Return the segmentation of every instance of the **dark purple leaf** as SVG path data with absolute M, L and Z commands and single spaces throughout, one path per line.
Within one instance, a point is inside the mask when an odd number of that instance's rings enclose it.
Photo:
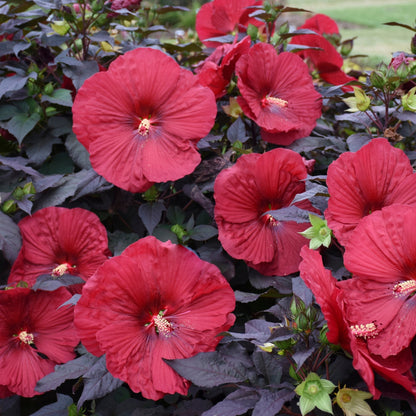
M 243 142 L 246 141 L 248 137 L 246 133 L 246 128 L 244 122 L 241 117 L 240 117 L 231 124 L 227 131 L 227 137 L 231 144 L 237 141 Z
M 227 361 L 218 351 L 200 353 L 192 357 L 184 359 L 165 360 L 171 367 L 183 377 L 198 386 L 208 388 L 227 383 L 236 383 L 244 381 L 249 377 L 248 370 L 240 365 L 242 364 Z
M 51 95 L 42 95 L 41 102 L 47 102 L 67 107 L 72 107 L 72 100 L 71 91 L 64 89 L 60 88 L 53 91 Z
M 264 376 L 267 384 L 275 386 L 279 385 L 281 381 L 282 371 L 282 364 L 279 360 L 276 355 L 261 350 L 257 350 L 253 353 L 252 358 L 253 362 L 258 372 Z
M 298 29 L 296 30 L 288 33 L 282 34 L 279 36 L 283 39 L 286 39 L 292 37 L 294 37 L 298 35 L 313 35 L 322 36 L 309 29 Z
M 309 223 L 309 211 L 299 208 L 294 205 L 290 205 L 292 206 L 282 208 L 277 210 L 271 210 L 264 213 L 263 215 L 270 215 L 278 221 L 293 221 L 297 223 Z
M 209 225 L 201 224 L 203 225 L 198 225 L 193 228 L 190 234 L 190 238 L 196 241 L 204 241 L 209 239 L 217 235 L 218 235 L 218 229 L 214 227 Z
M 162 14 L 174 11 L 179 11 L 188 12 L 189 10 L 189 8 L 180 6 L 170 5 L 166 5 L 168 6 L 163 6 L 158 8 L 155 13 Z
M 214 206 L 211 200 L 203 194 L 199 187 L 195 184 L 186 184 L 183 188 L 184 193 L 190 198 L 196 202 L 203 207 L 212 218 L 214 214 Z
M 33 202 L 28 198 L 30 198 L 34 195 L 25 195 L 22 200 L 17 200 L 16 203 L 19 208 L 26 213 L 30 215 L 32 210 Z
M 115 257 L 116 256 L 120 255 L 129 245 L 135 242 L 139 239 L 139 235 L 132 233 L 126 233 L 120 230 L 116 230 L 116 231 L 112 233 L 108 233 L 109 248 Z
M 150 408 L 146 408 L 142 407 L 138 408 L 134 411 L 128 416 L 170 416 L 170 414 L 168 410 L 161 406 L 156 406 L 152 405 L 154 406 Z
M 231 43 L 234 41 L 235 37 L 236 36 L 230 35 L 225 35 L 223 36 L 215 37 L 204 39 L 205 41 L 209 41 L 223 43 Z
M 57 401 L 54 403 L 45 406 L 40 409 L 34 413 L 31 414 L 31 416 L 52 416 L 68 414 L 68 407 L 73 403 L 73 399 L 69 396 L 57 393 Z
M 76 173 L 78 184 L 75 194 L 71 201 L 74 201 L 86 195 L 102 192 L 106 190 L 110 189 L 114 186 L 107 182 L 103 177 L 99 175 L 92 169 L 86 170 L 82 170 Z
M 34 178 L 33 183 L 36 190 L 36 192 L 42 192 L 47 189 L 52 188 L 57 186 L 58 182 L 62 179 L 63 175 L 57 174 L 59 175 L 49 175 L 41 177 L 38 177 Z
M 76 135 L 72 133 L 67 136 L 65 142 L 65 146 L 70 156 L 76 165 L 83 169 L 87 169 L 87 170 L 91 169 L 91 165 L 88 152 L 84 146 L 77 140 Z
M 17 257 L 21 246 L 21 237 L 19 228 L 8 215 L 0 211 L 0 249 L 9 263 L 13 263 Z
M 277 324 L 260 319 L 255 319 L 249 321 L 245 323 L 245 333 L 228 332 L 231 336 L 237 339 L 241 339 L 252 340 L 256 344 L 263 344 L 269 340 L 271 334 L 273 329 Z
M 23 172 L 35 177 L 37 177 L 41 176 L 40 173 L 28 166 L 26 166 L 29 162 L 30 161 L 22 157 L 4 157 L 0 155 L 0 165 L 8 166 L 14 170 Z
M 89 371 L 90 368 L 100 359 L 88 353 L 61 365 L 56 365 L 53 372 L 40 379 L 37 384 L 35 390 L 39 392 L 47 392 L 55 389 L 67 380 L 79 378 Z
M 43 135 L 41 140 L 39 140 L 39 136 L 35 135 L 30 135 L 25 141 L 25 149 L 26 153 L 29 158 L 30 163 L 37 165 L 41 164 L 51 155 L 53 145 L 56 144 L 61 143 L 62 140 L 47 133 Z
M 90 400 L 102 397 L 111 392 L 122 385 L 123 381 L 116 378 L 106 369 L 105 356 L 101 356 L 84 375 L 84 388 L 78 403 L 78 408 L 80 408 L 86 400 Z
M 211 408 L 212 404 L 210 400 L 201 399 L 199 398 L 190 400 L 182 401 L 177 404 L 177 408 L 173 411 L 173 416 L 199 416 L 205 411 Z
M 81 296 L 81 294 L 74 294 L 69 300 L 65 302 L 57 308 L 59 309 L 65 306 L 72 306 L 76 305 Z
M 152 235 L 154 229 L 159 223 L 161 219 L 163 213 L 166 209 L 163 201 L 158 201 L 151 203 L 147 203 L 140 205 L 138 212 L 140 218 L 148 231 L 149 235 Z
M 21 113 L 14 116 L 5 124 L 5 128 L 13 135 L 14 135 L 20 144 L 21 144 L 24 138 L 37 124 L 41 117 L 38 113 L 33 113 L 29 115 Z
M 264 276 L 254 270 L 250 270 L 249 276 L 250 284 L 257 289 L 264 289 L 270 287 L 274 288 L 282 294 L 288 294 L 292 293 L 292 287 L 291 278 L 286 276 Z
M 77 90 L 81 87 L 85 80 L 100 70 L 96 61 L 78 61 L 77 59 L 66 56 L 58 59 L 60 60 L 55 59 L 55 62 L 60 62 L 63 66 L 63 70 L 64 74 L 72 80 L 74 85 Z
M 234 293 L 235 295 L 236 301 L 242 303 L 248 303 L 256 301 L 262 294 L 254 293 L 250 293 L 244 292 L 237 290 L 236 289 Z
M 201 416 L 220 416 L 218 415 L 236 416 L 241 415 L 245 413 L 249 410 L 253 408 L 259 399 L 259 395 L 256 390 L 247 388 L 237 390 L 228 395 L 224 400 L 202 414 Z
M 292 202 L 292 204 L 305 200 L 309 200 L 313 197 L 319 194 L 321 194 L 328 195 L 328 191 L 327 187 L 322 185 L 316 184 L 312 184 L 311 187 L 304 192 L 296 195 Z M 308 222 L 309 220 L 309 215 L 308 217 Z M 316 213 L 313 214 L 316 215 Z
M 274 416 L 278 414 L 282 408 L 285 402 L 290 401 L 295 395 L 296 392 L 284 389 L 277 391 L 273 391 L 262 389 L 260 392 L 260 400 L 256 404 L 253 410 L 252 416 Z
M 39 289 L 43 290 L 52 291 L 62 286 L 69 286 L 75 284 L 81 284 L 86 282 L 83 279 L 77 276 L 66 274 L 56 277 L 46 274 L 38 276 L 36 282 L 33 286 L 33 290 L 37 290 Z
M 26 41 L 18 41 L 13 47 L 13 52 L 17 58 L 19 53 L 20 52 L 27 49 L 31 46 L 31 43 Z
M 316 347 L 315 346 L 306 350 L 298 351 L 292 355 L 292 359 L 294 360 L 296 364 L 298 369 L 300 369 L 304 363 L 312 354 L 315 350 Z
M 33 0 L 37 5 L 43 8 L 48 9 L 59 9 L 62 5 L 62 1 L 60 0 Z
M 335 115 L 335 119 L 339 121 L 348 121 L 366 126 L 367 127 L 371 127 L 372 123 L 371 119 L 363 112 L 355 112 L 353 113 L 346 113 L 338 115 Z
M 409 111 L 397 111 L 393 113 L 393 116 L 402 121 L 409 121 L 415 124 L 416 124 L 416 113 Z
M 362 133 L 351 134 L 347 139 L 347 143 L 348 147 L 351 152 L 355 152 L 359 150 L 359 149 L 370 141 L 372 137 L 370 135 Z
M 313 300 L 313 295 L 312 291 L 308 288 L 303 280 L 300 276 L 299 276 L 292 279 L 292 286 L 293 294 L 300 298 L 304 303 L 306 307 L 307 306 L 311 305 Z
M 215 265 L 219 268 L 221 272 L 227 279 L 227 280 L 231 280 L 235 275 L 235 267 L 233 262 L 224 255 L 222 248 L 215 245 L 213 246 L 209 243 L 197 249 L 198 254 L 202 259 L 211 263 Z
M 17 91 L 21 89 L 25 86 L 27 81 L 30 77 L 33 74 L 31 74 L 27 76 L 21 76 L 17 74 L 12 76 L 4 78 L 0 83 L 0 99 L 5 94 L 9 92 Z

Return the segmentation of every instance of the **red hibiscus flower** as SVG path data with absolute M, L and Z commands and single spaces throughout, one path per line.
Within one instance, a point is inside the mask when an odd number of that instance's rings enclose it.
M 245 37 L 243 40 L 235 44 L 225 44 L 217 47 L 213 53 L 196 68 L 196 71 L 200 84 L 209 87 L 214 93 L 217 99 L 226 94 L 226 88 L 230 82 L 233 75 L 236 63 L 242 54 L 247 53 L 250 47 L 251 42 L 250 37 Z
M 141 0 L 113 0 L 111 3 L 111 9 L 113 10 L 117 10 L 125 8 L 130 10 L 134 10 L 138 8 L 140 6 Z
M 330 84 L 335 85 L 341 85 L 351 81 L 356 81 L 356 79 L 344 73 L 341 68 L 343 64 L 343 59 L 332 44 L 323 35 L 339 35 L 338 27 L 335 21 L 323 14 L 318 14 L 307 20 L 297 29 L 308 29 L 317 33 L 316 35 L 312 34 L 308 35 L 297 35 L 293 37 L 290 44 L 303 45 L 310 47 L 319 49 L 307 49 L 297 53 L 308 60 L 319 73 L 320 78 Z M 354 89 L 350 86 L 346 86 L 342 88 L 345 91 L 351 91 Z
M 203 4 L 197 14 L 196 19 L 196 30 L 201 42 L 208 47 L 216 47 L 221 45 L 221 42 L 205 40 L 211 38 L 218 37 L 237 32 L 245 32 L 249 23 L 260 27 L 263 23 L 248 16 L 256 9 L 250 9 L 250 6 L 258 6 L 262 4 L 262 0 L 213 0 L 213 1 Z
M 330 342 L 339 345 L 353 356 L 353 365 L 366 383 L 370 392 L 377 400 L 382 393 L 375 387 L 374 371 L 387 380 L 399 384 L 416 396 L 416 383 L 410 371 L 413 361 L 412 354 L 410 348 L 404 349 L 397 354 L 384 357 L 371 352 L 369 348 L 369 342 L 378 338 L 381 334 L 376 333 L 374 322 L 354 318 L 354 305 L 349 303 L 351 296 L 345 297 L 349 289 L 345 290 L 341 282 L 337 282 L 330 272 L 324 268 L 320 254 L 304 246 L 301 251 L 302 261 L 299 267 L 301 277 L 312 291 L 321 308 L 328 325 L 327 337 Z M 351 279 L 345 282 L 355 281 Z
M 241 156 L 233 167 L 223 170 L 218 176 L 214 184 L 215 212 L 215 219 L 218 225 L 219 239 L 227 252 L 235 258 L 244 260 L 251 267 L 266 275 L 286 275 L 297 271 L 300 260 L 300 248 L 309 241 L 299 234 L 307 228 L 310 223 L 298 223 L 294 221 L 278 221 L 268 212 L 289 206 L 297 193 L 305 192 L 306 168 L 300 155 L 288 149 L 278 148 L 263 154 L 250 154 Z M 294 204 L 299 208 L 314 212 L 318 212 L 307 200 Z
M 74 349 L 79 341 L 73 323 L 73 307 L 59 307 L 71 297 L 70 293 L 64 288 L 60 288 L 54 291 L 33 290 L 25 288 L 16 288 L 0 292 L 0 385 L 5 386 L 14 393 L 26 397 L 31 397 L 38 394 L 34 389 L 37 382 L 47 374 L 53 371 L 56 364 L 65 363 L 75 357 Z
M 78 92 L 73 107 L 74 120 L 73 129 L 78 139 L 89 151 L 91 163 L 94 169 L 112 183 L 130 192 L 142 192 L 148 189 L 153 183 L 179 179 L 193 171 L 200 161 L 200 156 L 196 148 L 196 143 L 209 132 L 214 123 L 217 110 L 214 96 L 211 90 L 199 84 L 196 77 L 189 71 L 181 68 L 173 59 L 162 52 L 151 48 L 137 48 L 116 59 L 110 66 L 107 72 L 100 72 L 87 79 Z
M 18 223 L 22 237 L 22 247 L 12 269 L 8 281 L 9 285 L 23 280 L 31 286 L 36 282 L 37 277 L 43 274 L 49 274 L 57 277 L 66 274 L 76 275 L 86 281 L 95 271 L 111 254 L 109 250 L 106 230 L 95 214 L 80 208 L 71 209 L 54 207 L 48 207 L 38 211 L 31 216 L 23 219 Z
M 384 138 L 377 138 L 372 140 L 355 153 L 345 152 L 328 167 L 327 184 L 330 196 L 325 216 L 338 241 L 344 245 L 348 242 L 350 235 L 361 219 L 371 213 L 384 207 L 395 203 L 404 204 L 416 204 L 416 178 L 408 158 L 402 150 L 395 148 Z
M 374 213 L 363 219 L 357 227 L 347 245 L 344 257 L 345 266 L 356 277 L 346 282 L 349 303 L 351 303 L 354 318 L 359 322 L 372 322 L 379 335 L 367 341 L 370 352 L 386 357 L 397 354 L 409 346 L 416 333 L 415 321 L 416 317 L 416 277 L 414 272 L 416 268 L 416 236 L 414 231 L 416 224 L 416 207 L 403 205 L 392 205 Z
M 258 43 L 251 48 L 248 54 L 241 56 L 236 65 L 236 73 L 238 77 L 238 85 L 241 95 L 237 100 L 245 115 L 255 121 L 261 127 L 261 135 L 264 140 L 275 144 L 288 145 L 297 139 L 304 137 L 310 134 L 316 124 L 316 120 L 321 116 L 321 96 L 315 89 L 306 65 L 297 55 L 287 52 L 278 55 L 272 44 Z
M 96 355 L 106 354 L 107 369 L 116 377 L 128 383 L 133 391 L 142 393 L 144 397 L 155 400 L 162 398 L 167 393 L 187 394 L 190 383 L 175 372 L 163 359 L 188 358 L 200 352 L 213 351 L 221 338 L 216 335 L 230 328 L 235 318 L 232 312 L 235 306 L 234 294 L 228 283 L 215 266 L 200 259 L 185 247 L 159 241 L 153 237 L 146 237 L 131 245 L 120 255 L 105 262 L 83 288 L 82 296 L 75 308 L 75 323 L 83 343 L 89 351 Z

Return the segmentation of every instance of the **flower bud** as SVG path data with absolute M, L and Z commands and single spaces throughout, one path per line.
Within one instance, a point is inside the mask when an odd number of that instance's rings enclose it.
M 7 214 L 12 214 L 17 211 L 17 206 L 14 200 L 8 200 L 4 202 L 2 206 L 2 211 Z
M 377 70 L 374 70 L 370 75 L 370 81 L 372 85 L 373 86 L 377 88 L 381 89 L 385 86 L 386 82 L 386 81 L 385 77 L 381 71 Z
M 342 56 L 347 57 L 351 52 L 353 48 L 353 39 L 349 39 L 341 43 L 341 47 L 340 51 Z
M 402 102 L 403 108 L 405 111 L 409 111 L 416 112 L 416 96 L 415 98 L 416 87 L 413 87 L 408 93 L 402 96 Z
M 353 87 L 356 100 L 356 105 L 358 109 L 358 110 L 363 112 L 367 111 L 370 106 L 370 99 L 361 88 L 357 87 Z
M 411 43 L 410 48 L 412 53 L 415 54 L 416 54 L 416 35 L 414 35 L 411 40 Z

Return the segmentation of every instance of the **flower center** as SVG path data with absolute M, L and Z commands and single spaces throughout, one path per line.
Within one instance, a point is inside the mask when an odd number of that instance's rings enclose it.
M 266 222 L 267 224 L 272 226 L 274 227 L 278 225 L 279 225 L 279 221 L 272 216 L 273 215 L 267 214 L 265 216 Z
M 33 344 L 34 342 L 34 335 L 30 333 L 27 333 L 27 331 L 22 331 L 16 336 L 22 343 L 27 344 Z
M 276 105 L 279 107 L 283 108 L 288 106 L 288 101 L 281 99 L 280 98 L 267 95 L 261 101 L 262 106 L 265 107 L 269 105 Z
M 414 280 L 406 280 L 408 281 L 401 282 L 396 284 L 393 288 L 393 292 L 395 296 L 413 296 L 416 292 L 416 281 Z
M 156 333 L 164 335 L 165 337 L 169 337 L 174 328 L 173 329 L 173 324 L 163 317 L 165 311 L 161 310 L 158 314 L 153 316 L 150 324 L 148 325 L 154 325 Z
M 150 120 L 146 118 L 143 118 L 140 123 L 139 127 L 138 128 L 138 133 L 143 136 L 147 136 L 149 132 L 150 126 Z
M 68 273 L 69 270 L 76 268 L 75 264 L 71 266 L 69 263 L 63 263 L 59 265 L 52 270 L 51 276 L 56 277 L 60 277 L 65 274 Z
M 364 338 L 364 339 L 376 337 L 379 333 L 375 324 L 376 323 L 369 323 L 367 324 L 359 324 L 350 326 L 351 331 L 354 336 Z
M 341 401 L 344 403 L 349 403 L 352 399 L 352 398 L 349 394 L 345 393 L 343 393 L 341 397 Z

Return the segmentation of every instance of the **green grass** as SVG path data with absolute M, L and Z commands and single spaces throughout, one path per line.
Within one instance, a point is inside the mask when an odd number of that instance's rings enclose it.
M 350 0 L 346 1 L 330 0 L 287 0 L 286 5 L 303 8 L 316 13 L 324 13 L 336 20 L 340 28 L 340 32 L 344 40 L 355 37 L 353 54 L 369 55 L 367 59 L 361 61 L 372 66 L 380 61 L 389 62 L 393 51 L 401 51 L 410 52 L 410 40 L 414 33 L 404 28 L 382 25 L 386 22 L 395 21 L 413 26 L 416 18 L 416 0 Z

